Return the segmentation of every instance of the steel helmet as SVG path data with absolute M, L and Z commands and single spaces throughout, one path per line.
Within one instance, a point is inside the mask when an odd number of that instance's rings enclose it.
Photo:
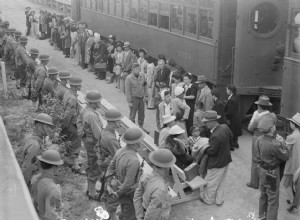
M 69 81 L 69 85 L 72 86 L 77 86 L 81 85 L 82 81 L 82 79 L 78 77 L 73 76 L 71 77 L 70 77 Z
M 26 36 L 22 36 L 19 38 L 19 42 L 22 43 L 27 43 L 28 42 L 28 38 Z
M 39 60 L 44 61 L 49 61 L 50 57 L 49 55 L 45 54 L 40 54 L 39 56 Z
M 34 119 L 35 122 L 39 122 L 53 126 L 53 122 L 52 119 L 48 114 L 44 113 L 39 113 Z
M 176 160 L 175 156 L 173 154 L 170 150 L 166 149 L 159 149 L 155 151 L 154 151 L 149 154 L 149 160 L 155 165 L 159 167 L 161 167 L 166 168 L 171 167 L 175 164 Z
M 35 48 L 31 48 L 29 52 L 31 55 L 38 55 L 39 54 L 39 50 Z
M 104 117 L 105 120 L 108 121 L 113 121 L 111 122 L 120 120 L 124 117 L 123 116 L 120 111 L 119 111 L 115 109 L 110 109 L 106 111 Z
M 121 140 L 125 143 L 130 144 L 134 144 L 139 143 L 143 140 L 145 136 L 144 132 L 140 129 L 136 127 L 132 128 L 130 128 L 125 131 L 121 138 Z
M 58 73 L 58 78 L 61 79 L 69 79 L 71 76 L 70 72 L 65 70 L 61 71 Z
M 47 150 L 41 155 L 37 156 L 38 160 L 39 160 L 45 163 L 53 165 L 61 165 L 63 164 L 63 160 L 62 162 L 61 157 L 58 151 L 56 150 L 55 150 L 49 149 L 51 150 Z
M 19 37 L 23 34 L 19 31 L 16 31 L 15 34 L 15 36 L 19 36 Z
M 90 91 L 86 94 L 85 99 L 88 103 L 95 103 L 101 101 L 102 97 L 101 93 L 100 92 L 96 90 L 91 90 L 93 91 Z
M 58 69 L 55 67 L 50 67 L 47 72 L 49 76 L 50 75 L 57 75 L 58 73 Z

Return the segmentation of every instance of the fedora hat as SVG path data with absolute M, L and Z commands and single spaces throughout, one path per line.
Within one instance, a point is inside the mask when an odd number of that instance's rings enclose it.
M 183 94 L 184 90 L 184 88 L 180 86 L 177 86 L 174 90 L 174 92 L 175 96 L 179 96 L 179 95 Z
M 131 128 L 130 128 L 125 131 L 121 138 L 122 141 L 127 144 L 135 144 L 139 143 L 143 140 L 145 136 L 144 132 L 140 129 L 135 127 Z
M 172 167 L 175 164 L 176 160 L 175 156 L 173 154 L 170 150 L 166 149 L 157 149 L 159 150 L 152 151 L 149 155 L 149 160 L 155 165 L 159 167 L 166 168 Z
M 169 134 L 172 135 L 177 135 L 185 133 L 185 130 L 180 127 L 181 126 L 175 125 L 171 127 L 169 131 Z
M 300 127 L 300 113 L 296 113 L 292 118 L 287 118 L 288 120 L 293 122 L 294 123 L 298 126 Z
M 206 111 L 204 115 L 204 119 L 201 121 L 204 122 L 215 121 L 219 119 L 220 118 L 222 117 L 219 115 L 217 115 L 217 112 L 212 110 L 208 110 L 210 111 Z
M 198 84 L 202 83 L 206 83 L 207 81 L 206 77 L 203 75 L 199 75 L 196 82 L 194 83 Z
M 255 104 L 259 105 L 268 106 L 272 106 L 272 103 L 270 103 L 270 100 L 268 96 L 263 95 L 259 97 L 258 101 L 255 102 Z
M 175 121 L 176 117 L 177 116 L 168 115 L 164 115 L 162 116 L 163 122 L 163 124 L 167 124 L 173 121 Z

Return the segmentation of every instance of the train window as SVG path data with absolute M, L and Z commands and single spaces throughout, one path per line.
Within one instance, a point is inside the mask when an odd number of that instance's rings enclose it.
M 172 5 L 171 8 L 171 28 L 177 30 L 182 31 L 183 23 L 183 7 L 178 5 Z
M 133 19 L 137 20 L 138 18 L 138 0 L 131 0 L 131 4 L 130 15 L 131 19 Z
M 115 14 L 115 0 L 109 0 L 109 14 L 114 16 Z
M 158 1 L 156 0 L 152 0 L 150 1 L 149 2 L 149 25 L 157 26 L 158 21 L 157 17 L 158 13 Z
M 108 0 L 103 0 L 103 11 L 104 13 L 108 13 Z
M 198 33 L 196 32 L 197 24 L 197 10 L 194 8 L 186 7 L 185 20 L 185 32 L 193 34 L 194 34 Z
M 96 1 L 98 0 L 91 0 L 91 9 L 93 10 L 97 10 L 97 5 Z
M 204 37 L 212 39 L 213 20 L 213 12 L 210 10 L 199 9 L 199 35 L 202 37 Z
M 102 11 L 103 9 L 103 0 L 98 0 L 97 3 L 97 9 L 98 11 Z
M 130 9 L 130 5 L 129 0 L 124 0 L 123 3 L 124 4 L 123 7 L 124 12 L 123 10 L 123 15 L 125 19 L 129 19 L 130 15 L 130 11 L 129 13 Z
M 116 16 L 118 17 L 122 17 L 122 0 L 116 0 Z
M 280 18 L 278 9 L 275 4 L 274 4 L 270 2 L 264 2 L 257 5 L 256 6 L 251 12 L 251 27 L 253 31 L 259 34 L 268 34 L 274 31 L 279 24 L 279 20 Z
M 164 29 L 168 29 L 169 31 L 169 16 L 170 12 L 168 0 L 160 0 L 161 2 L 159 4 L 159 27 Z
M 147 23 L 148 17 L 148 1 L 146 0 L 140 0 L 139 11 L 139 20 L 144 23 Z
M 91 9 L 91 1 L 90 0 L 86 0 L 86 8 Z
M 292 22 L 293 26 L 292 31 L 292 42 L 291 40 L 292 46 L 292 52 L 298 55 L 297 57 L 300 59 L 300 11 L 296 13 L 294 13 L 294 17 Z
M 199 7 L 202 8 L 208 8 L 212 9 L 213 7 L 213 0 L 199 0 Z

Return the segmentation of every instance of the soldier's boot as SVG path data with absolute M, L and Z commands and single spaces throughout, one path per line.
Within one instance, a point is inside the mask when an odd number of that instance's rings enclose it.
M 17 79 L 16 82 L 16 88 L 19 89 L 20 89 L 20 79 Z
M 87 193 L 86 193 L 89 199 L 92 200 L 97 200 L 99 199 L 99 195 L 96 191 L 96 182 L 94 181 L 88 180 L 88 182 Z

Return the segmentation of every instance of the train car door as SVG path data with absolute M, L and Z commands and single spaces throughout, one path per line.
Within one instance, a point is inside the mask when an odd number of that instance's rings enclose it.
M 237 7 L 236 46 L 235 53 L 234 76 L 233 80 L 241 97 L 242 109 L 243 115 L 247 113 L 258 95 L 264 94 L 271 97 L 273 102 L 276 103 L 274 111 L 279 112 L 282 78 L 282 71 L 285 42 L 288 5 L 286 1 L 270 0 L 237 0 Z

